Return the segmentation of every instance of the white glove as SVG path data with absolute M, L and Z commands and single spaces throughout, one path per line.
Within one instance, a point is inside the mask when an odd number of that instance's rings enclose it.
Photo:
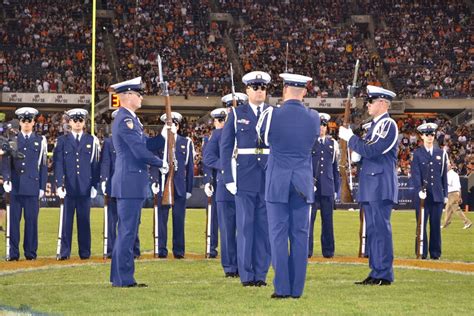
M 153 184 L 152 182 L 151 189 L 154 195 L 158 194 L 160 191 L 160 185 L 156 182 L 154 182 Z
M 161 173 L 162 174 L 164 175 L 168 173 L 169 169 L 169 167 L 168 163 L 164 160 L 163 160 L 162 164 L 163 163 L 162 167 L 159 168 L 159 169 Z
M 166 124 L 164 126 L 162 129 L 161 133 L 162 137 L 164 137 L 166 140 L 168 133 L 168 129 L 169 131 L 170 129 L 174 136 L 175 135 L 177 134 L 177 127 L 174 123 L 170 126 Z
M 187 192 L 186 195 L 186 199 L 187 199 L 191 198 L 192 194 L 192 193 Z
M 448 199 L 446 196 L 444 199 L 444 204 L 447 204 L 448 203 Z
M 44 190 L 40 189 L 39 192 L 39 199 L 41 199 L 44 195 Z
M 231 194 L 235 195 L 237 192 L 237 187 L 235 182 L 230 182 L 225 185 L 227 189 Z
M 206 183 L 204 187 L 204 191 L 207 197 L 211 197 L 213 195 L 214 191 L 213 187 L 210 183 Z
M 59 199 L 64 199 L 66 195 L 66 189 L 62 187 L 58 187 L 56 191 L 56 194 L 61 198 Z
M 334 195 L 334 200 L 338 199 L 337 198 L 337 192 L 335 192 Z
M 340 126 L 339 131 L 339 137 L 344 140 L 348 142 L 353 135 L 354 135 L 352 130 L 349 128 L 343 127 L 345 126 Z
M 419 194 L 419 198 L 424 200 L 424 198 L 425 200 L 427 195 L 426 192 L 423 191 L 419 191 L 418 196 Z
M 317 187 L 315 185 L 314 187 L 314 192 L 318 191 L 317 190 Z
M 352 151 L 351 154 L 351 161 L 355 163 L 359 162 L 361 160 L 362 156 L 356 152 L 354 151 Z
M 96 191 L 95 187 L 91 187 L 90 196 L 93 200 L 97 195 L 97 189 Z
M 102 181 L 101 184 L 101 188 L 104 195 L 106 195 L 106 181 Z
M 3 187 L 6 193 L 10 193 L 12 189 L 12 185 L 10 181 L 5 181 L 3 185 Z

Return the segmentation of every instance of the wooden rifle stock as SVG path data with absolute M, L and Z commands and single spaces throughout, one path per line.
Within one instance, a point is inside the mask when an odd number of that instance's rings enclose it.
M 350 167 L 348 160 L 348 150 L 346 141 L 340 141 L 341 157 L 341 161 L 339 167 L 340 174 L 341 178 L 341 201 L 344 203 L 349 203 L 353 202 L 352 193 L 349 186 L 348 176 L 348 172 L 351 172 Z M 350 109 L 351 104 L 350 101 L 350 97 L 345 100 L 345 106 L 343 126 L 345 127 L 349 127 Z
M 167 134 L 166 147 L 167 145 L 167 160 L 169 168 L 168 172 L 167 177 L 163 191 L 162 205 L 174 205 L 174 189 L 175 159 L 175 139 L 174 135 L 170 129 L 168 129 Z M 171 126 L 173 123 L 172 118 L 170 97 L 168 93 L 166 93 L 165 97 L 166 125 Z
M 418 212 L 417 224 L 416 235 L 416 255 L 417 259 L 419 259 L 423 256 L 424 240 L 424 209 L 425 199 L 420 199 L 420 206 Z M 426 188 L 423 188 L 423 191 L 426 192 Z
M 341 154 L 341 162 L 339 165 L 339 169 L 341 177 L 341 201 L 344 203 L 352 203 L 353 199 L 351 189 L 349 185 L 348 178 L 349 171 L 351 173 L 350 167 L 351 165 L 349 160 L 348 162 L 348 153 L 347 142 L 341 140 L 340 144 Z M 353 89 L 356 87 L 359 67 L 359 60 L 357 60 L 355 66 L 354 74 L 352 84 L 348 89 L 347 97 L 345 103 L 343 126 L 348 128 L 350 124 L 350 115 L 351 99 L 353 95 Z

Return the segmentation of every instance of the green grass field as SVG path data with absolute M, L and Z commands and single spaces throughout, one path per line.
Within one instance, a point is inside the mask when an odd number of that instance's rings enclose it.
M 56 266 L 42 269 L 0 274 L 0 307 L 54 314 L 165 314 L 326 314 L 388 314 L 392 315 L 409 314 L 474 314 L 474 274 L 399 268 L 395 269 L 395 282 L 390 287 L 356 287 L 353 282 L 365 278 L 368 272 L 368 266 L 357 264 L 311 263 L 308 267 L 307 280 L 304 294 L 301 299 L 276 301 L 269 298 L 274 289 L 271 285 L 264 288 L 243 288 L 237 279 L 224 279 L 219 260 L 188 260 L 183 261 L 169 260 L 139 260 L 136 265 L 136 277 L 138 281 L 147 283 L 150 287 L 145 289 L 124 289 L 112 288 L 108 282 L 110 263 L 62 267 Z M 443 250 L 442 261 L 455 261 L 474 262 L 474 229 L 462 230 L 462 222 L 456 217 L 449 228 L 443 231 Z M 337 211 L 335 215 L 336 256 L 353 257 L 357 255 L 358 243 L 358 212 Z M 396 258 L 413 258 L 415 223 L 413 212 L 395 212 L 392 218 L 395 254 Z M 205 215 L 203 210 L 189 210 L 186 219 L 186 253 L 204 254 Z M 58 209 L 42 209 L 40 216 L 40 256 L 55 256 L 58 217 Z M 152 211 L 147 209 L 143 211 L 140 232 L 142 251 L 152 252 Z M 92 250 L 94 255 L 101 255 L 102 215 L 100 208 L 91 212 L 92 232 Z M 315 256 L 320 254 L 319 242 L 320 224 L 318 216 L 316 225 Z M 271 268 L 267 280 L 270 284 L 274 274 Z M 74 241 L 72 254 L 77 256 L 77 246 Z M 4 253 L 4 242 L 1 243 L 0 254 Z

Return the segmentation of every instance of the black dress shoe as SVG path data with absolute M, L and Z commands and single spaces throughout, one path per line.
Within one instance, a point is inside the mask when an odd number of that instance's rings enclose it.
M 139 259 L 140 257 L 140 255 L 134 255 L 134 259 Z
M 308 259 L 312 257 L 313 256 L 309 254 L 308 257 Z
M 13 257 L 15 258 L 7 258 L 6 261 L 19 261 L 19 258 L 17 257 Z
M 291 296 L 291 298 L 295 299 L 299 299 L 301 297 L 299 296 Z
M 255 282 L 253 281 L 250 281 L 246 282 L 242 282 L 242 285 L 245 287 L 251 286 L 255 286 Z
M 374 279 L 373 283 L 371 284 L 373 285 L 384 286 L 391 285 L 391 282 L 387 280 L 383 279 Z
M 207 257 L 210 259 L 216 259 L 217 257 L 217 255 L 215 254 L 211 254 Z
M 290 297 L 289 295 L 281 295 L 274 293 L 271 295 L 272 300 L 273 299 L 284 299 Z
M 355 282 L 356 285 L 373 285 L 376 280 L 376 279 L 373 278 L 369 276 L 370 277 L 368 277 L 362 281 Z
M 143 288 L 147 288 L 148 286 L 147 284 L 143 283 L 136 283 L 132 284 L 126 287 L 134 287 Z
M 91 257 L 80 257 L 81 260 L 87 260 Z
M 37 260 L 36 259 L 36 257 L 26 257 L 26 260 L 31 261 Z
M 439 260 L 439 257 L 431 257 L 432 260 Z
M 67 256 L 61 256 L 63 257 L 59 257 L 56 259 L 60 261 L 69 260 L 69 257 Z
M 174 255 L 174 258 L 179 260 L 180 259 L 184 259 L 184 255 Z
M 167 257 L 167 255 L 163 254 L 158 254 L 158 258 L 162 259 L 166 259 Z
M 261 280 L 258 280 L 254 282 L 255 286 L 259 287 L 266 286 L 267 286 L 267 283 L 265 281 Z
M 225 275 L 226 278 L 237 278 L 239 276 L 237 272 L 226 272 Z
M 332 255 L 323 255 L 323 257 L 329 259 L 335 257 Z

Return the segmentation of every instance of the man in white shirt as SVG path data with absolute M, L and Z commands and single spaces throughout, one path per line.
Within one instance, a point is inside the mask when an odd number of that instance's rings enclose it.
M 472 221 L 470 221 L 462 211 L 462 209 L 458 206 L 462 202 L 460 194 L 461 188 L 459 176 L 453 169 L 451 163 L 448 159 L 448 171 L 447 175 L 448 189 L 448 202 L 445 208 L 445 218 L 444 223 L 440 228 L 447 228 L 451 222 L 452 215 L 456 212 L 463 219 L 464 223 L 463 229 L 469 229 L 472 225 Z

